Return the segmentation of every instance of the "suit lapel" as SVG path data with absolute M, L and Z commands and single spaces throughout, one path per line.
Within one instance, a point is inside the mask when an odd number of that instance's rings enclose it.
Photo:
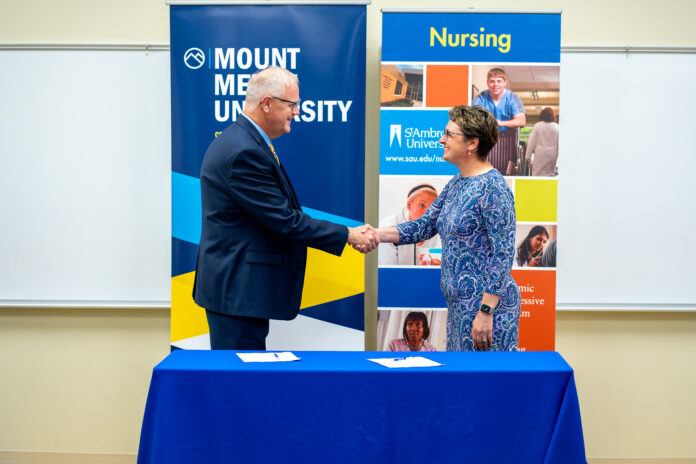
M 292 184 L 289 177 L 286 172 L 282 164 L 281 163 L 279 167 L 282 174 L 285 183 L 288 188 L 288 196 L 295 209 L 300 209 L 301 211 L 301 206 L 299 200 Z
M 301 206 L 299 200 L 290 180 L 283 166 L 276 158 L 272 151 L 256 128 L 243 116 L 238 116 L 237 123 L 244 127 L 256 142 L 264 153 L 264 155 L 269 157 L 276 173 L 277 173 L 276 178 L 281 189 L 289 200 L 294 209 L 301 210 Z

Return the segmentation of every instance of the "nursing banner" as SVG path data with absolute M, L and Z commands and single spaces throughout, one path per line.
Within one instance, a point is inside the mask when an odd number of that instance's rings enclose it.
M 276 5 L 265 3 L 261 5 L 171 5 L 172 177 L 172 286 L 171 343 L 177 348 L 203 348 L 208 346 L 208 329 L 204 310 L 194 304 L 191 296 L 201 224 L 200 188 L 199 184 L 200 166 L 208 145 L 222 131 L 237 120 L 243 110 L 247 83 L 253 73 L 271 65 L 284 67 L 298 75 L 302 102 L 290 133 L 274 141 L 274 147 L 293 183 L 304 210 L 312 216 L 351 226 L 362 224 L 364 219 L 365 5 Z M 348 246 L 340 258 L 310 248 L 300 315 L 296 321 L 272 323 L 268 343 L 269 349 L 311 349 L 310 341 L 326 340 L 317 349 L 364 349 L 364 256 Z
M 487 158 L 503 175 L 514 194 L 517 223 L 515 253 L 512 274 L 519 286 L 522 298 L 519 345 L 521 350 L 553 350 L 555 343 L 558 143 L 559 117 L 560 13 L 554 12 L 428 11 L 384 10 L 382 20 L 382 56 L 380 86 L 380 187 L 379 210 L 380 226 L 391 226 L 420 217 L 458 169 L 445 161 L 439 141 L 449 120 L 448 109 L 456 105 L 481 105 L 493 112 L 499 121 L 520 121 L 517 128 L 504 123 L 499 126 L 500 140 Z M 390 340 L 402 338 L 408 314 L 419 311 L 426 315 L 430 332 L 429 343 L 437 350 L 446 350 L 446 304 L 439 287 L 442 247 L 439 236 L 421 243 L 397 247 L 390 244 L 380 244 L 378 299 L 378 349 L 387 349 Z

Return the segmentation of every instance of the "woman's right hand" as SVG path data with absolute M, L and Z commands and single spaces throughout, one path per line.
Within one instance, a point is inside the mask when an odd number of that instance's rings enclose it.
M 399 243 L 399 235 L 397 227 L 381 227 L 375 230 L 375 231 L 380 243 Z
M 528 263 L 528 267 L 539 267 L 541 264 L 541 259 L 542 255 L 541 254 L 531 259 Z

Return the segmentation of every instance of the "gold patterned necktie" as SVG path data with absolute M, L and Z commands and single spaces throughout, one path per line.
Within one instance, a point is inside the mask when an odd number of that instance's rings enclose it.
M 278 157 L 276 153 L 272 144 L 271 142 L 270 147 L 270 148 L 279 166 L 280 166 L 279 158 Z

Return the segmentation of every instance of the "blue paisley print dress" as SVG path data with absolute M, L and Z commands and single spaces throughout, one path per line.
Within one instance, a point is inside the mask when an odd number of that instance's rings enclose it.
M 447 333 L 447 351 L 473 351 L 474 347 L 471 335 L 472 323 L 479 310 L 483 292 L 499 295 L 501 300 L 495 310 L 493 324 L 493 342 L 489 351 L 517 351 L 520 310 L 520 291 L 510 273 L 514 251 L 516 221 L 513 195 L 501 174 L 493 169 L 485 173 L 470 177 L 454 176 L 421 218 L 398 225 L 399 245 L 417 243 L 439 233 L 442 241 L 441 279 L 440 286 L 448 306 Z

